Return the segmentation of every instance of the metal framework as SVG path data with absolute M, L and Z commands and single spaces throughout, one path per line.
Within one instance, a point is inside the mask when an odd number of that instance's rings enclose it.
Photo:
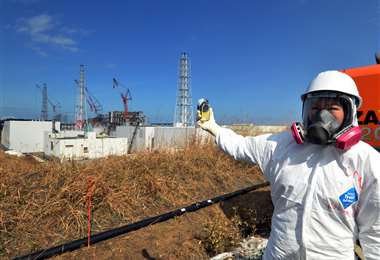
M 41 119 L 39 120 L 47 121 L 48 119 L 48 104 L 47 91 L 47 87 L 45 83 L 44 82 L 42 89 L 42 100 L 41 115 Z
M 36 87 L 41 90 L 42 96 L 42 105 L 40 121 L 41 120 L 45 121 L 48 120 L 48 103 L 52 108 L 53 114 L 52 119 L 54 120 L 61 121 L 61 116 L 62 116 L 60 112 L 61 110 L 61 106 L 59 102 L 54 102 L 48 97 L 47 92 L 47 87 L 46 83 L 44 83 L 42 88 L 39 84 L 36 84 Z
M 180 58 L 179 71 L 179 75 L 178 90 L 177 94 L 175 112 L 173 125 L 181 127 L 194 126 L 193 112 L 192 105 L 192 100 L 190 84 L 190 65 L 188 55 L 187 53 L 182 53 Z
M 86 103 L 85 90 L 85 84 L 86 86 L 85 80 L 85 76 L 84 65 L 80 65 L 80 69 L 79 88 L 79 95 L 77 99 L 76 111 L 75 116 L 75 125 L 76 129 L 81 130 L 83 130 L 86 122 L 87 121 L 86 106 L 85 101 Z
M 97 116 L 102 115 L 103 111 L 103 107 L 102 105 L 96 97 L 91 93 L 87 87 L 86 85 L 85 88 L 85 92 L 86 100 L 91 112 L 95 113 L 96 115 Z M 80 89 L 80 84 L 78 80 L 74 80 L 74 81 L 79 89 Z

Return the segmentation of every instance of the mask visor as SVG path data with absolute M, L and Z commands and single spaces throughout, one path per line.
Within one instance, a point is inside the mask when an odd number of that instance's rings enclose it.
M 303 120 L 303 124 L 306 130 L 311 124 L 318 122 L 316 121 L 320 120 L 318 113 L 323 110 L 329 111 L 330 113 L 334 110 L 334 106 L 339 106 L 343 108 L 344 114 L 344 119 L 342 125 L 338 127 L 341 129 L 347 125 L 351 124 L 352 120 L 352 111 L 350 99 L 347 95 L 342 94 L 338 93 L 324 92 L 319 93 L 311 93 L 307 95 L 303 104 L 303 110 L 302 114 Z

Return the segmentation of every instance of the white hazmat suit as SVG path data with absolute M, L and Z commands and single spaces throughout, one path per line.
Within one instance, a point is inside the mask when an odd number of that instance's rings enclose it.
M 258 165 L 271 185 L 271 195 L 274 208 L 269 241 L 264 256 L 265 260 L 279 259 L 294 260 L 302 259 L 321 260 L 346 260 L 355 259 L 354 248 L 356 241 L 359 240 L 366 260 L 380 260 L 380 153 L 366 143 L 357 140 L 350 149 L 339 149 L 334 143 L 316 144 L 306 138 L 297 144 L 290 131 L 272 135 L 264 135 L 253 137 L 244 137 L 216 124 L 210 107 L 210 118 L 204 121 L 198 111 L 198 124 L 215 136 L 217 145 L 225 152 L 238 160 L 245 160 Z M 348 75 L 337 71 L 329 71 L 320 74 L 312 81 L 302 99 L 304 103 L 304 109 L 309 109 L 305 102 L 321 93 L 334 94 L 337 101 L 344 96 L 342 106 L 346 120 L 342 122 L 340 133 L 348 133 L 357 126 L 356 109 L 362 102 L 355 83 Z M 309 111 L 303 111 L 304 119 L 304 126 L 310 124 Z M 327 105 L 325 109 L 333 111 L 334 105 Z M 311 105 L 310 109 L 317 109 Z
M 220 128 L 215 140 L 222 150 L 239 160 L 245 160 L 258 164 L 271 186 L 271 193 L 274 210 L 272 220 L 271 233 L 265 253 L 264 259 L 304 259 L 345 260 L 354 259 L 354 243 L 359 238 L 366 260 L 380 260 L 380 154 L 366 143 L 360 142 L 347 151 L 342 151 L 331 145 L 324 146 L 313 144 L 297 145 L 289 131 L 274 135 L 265 135 L 254 137 L 243 137 L 228 129 Z

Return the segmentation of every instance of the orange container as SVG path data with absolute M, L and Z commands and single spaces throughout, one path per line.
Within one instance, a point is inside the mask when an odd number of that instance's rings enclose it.
M 363 99 L 363 103 L 358 112 L 358 121 L 363 133 L 362 140 L 368 143 L 378 149 L 380 148 L 380 65 L 376 64 L 376 65 L 341 70 L 351 76 L 357 84 L 360 94 Z

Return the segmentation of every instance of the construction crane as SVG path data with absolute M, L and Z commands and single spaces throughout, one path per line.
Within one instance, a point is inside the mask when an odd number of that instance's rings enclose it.
M 124 107 L 124 117 L 126 120 L 129 116 L 128 103 L 128 101 L 132 100 L 132 97 L 129 88 L 127 88 L 122 84 L 119 82 L 114 78 L 113 79 L 113 87 L 114 89 L 119 88 L 117 89 L 122 88 L 125 92 L 120 91 L 120 96 L 121 96 Z
M 50 99 L 48 98 L 47 93 L 47 88 L 46 83 L 44 83 L 42 88 L 39 84 L 36 84 L 36 87 L 42 91 L 42 95 L 43 99 L 42 102 L 42 106 L 41 119 L 46 120 L 48 119 L 48 113 L 47 104 L 49 104 L 52 108 L 52 110 L 54 114 L 53 119 L 59 121 L 61 118 L 60 109 L 61 111 L 61 106 L 59 102 L 54 102 Z
M 85 88 L 86 96 L 86 100 L 89 106 L 91 112 L 95 113 L 98 116 L 102 114 L 103 110 L 103 108 L 101 104 L 95 96 L 91 94 L 91 93 L 86 86 Z M 78 87 L 79 87 L 79 82 L 78 80 L 74 80 Z
M 117 89 L 121 88 L 125 91 L 124 92 L 120 90 L 120 96 L 121 96 L 124 107 L 124 117 L 125 121 L 128 121 L 130 125 L 134 125 L 135 126 L 133 132 L 128 148 L 128 153 L 130 153 L 132 149 L 133 145 L 139 126 L 143 124 L 145 120 L 145 117 L 142 112 L 130 112 L 128 108 L 128 101 L 132 100 L 132 97 L 129 88 L 127 88 L 122 84 L 119 82 L 114 78 L 113 79 L 113 87 L 114 89 L 119 88 Z

